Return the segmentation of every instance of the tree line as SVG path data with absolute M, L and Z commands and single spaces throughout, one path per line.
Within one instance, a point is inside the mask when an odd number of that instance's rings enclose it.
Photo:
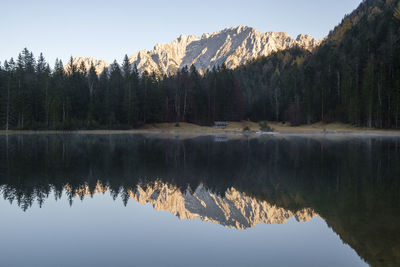
M 244 111 L 243 97 L 238 83 L 234 76 L 232 71 L 223 66 L 201 75 L 194 67 L 181 69 L 176 75 L 170 77 L 144 72 L 140 75 L 137 69 L 129 64 L 128 56 L 125 56 L 122 67 L 115 61 L 99 75 L 92 64 L 88 70 L 83 63 L 78 66 L 74 65 L 72 57 L 67 65 L 63 65 L 62 61 L 57 59 L 53 71 L 41 53 L 36 61 L 31 51 L 26 48 L 18 56 L 16 61 L 12 58 L 4 62 L 4 66 L 0 68 L 0 88 L 1 108 L 0 115 L 3 129 L 94 129 L 98 128 L 113 129 L 117 128 L 122 129 L 136 127 L 147 123 L 187 121 L 207 125 L 216 120 L 240 120 L 244 118 Z
M 388 0 L 365 0 L 351 15 L 346 15 L 342 21 L 328 36 L 316 50 L 311 53 L 297 48 L 278 52 L 267 58 L 261 58 L 238 69 L 240 83 L 248 99 L 247 110 L 250 117 L 255 120 L 263 119 L 281 121 L 287 120 L 295 125 L 320 121 L 330 122 L 337 121 L 348 123 L 359 126 L 382 128 L 400 128 L 400 1 Z
M 274 53 L 270 56 L 256 59 L 234 70 L 230 70 L 224 65 L 201 73 L 194 66 L 181 68 L 175 75 L 168 76 L 145 72 L 139 73 L 135 66 L 130 65 L 126 55 L 121 66 L 115 61 L 99 75 L 93 65 L 86 69 L 84 63 L 78 66 L 74 65 L 72 57 L 65 67 L 61 60 L 56 60 L 55 66 L 51 69 L 41 53 L 37 59 L 26 47 L 15 59 L 6 60 L 0 68 L 0 120 L 2 129 L 130 129 L 147 123 L 166 122 L 190 122 L 203 125 L 211 125 L 215 121 L 263 120 L 289 122 L 294 125 L 323 121 L 327 122 L 336 121 L 362 126 L 382 128 L 400 128 L 400 2 L 392 0 L 366 0 L 351 14 L 346 16 L 315 51 L 309 52 L 298 47 Z

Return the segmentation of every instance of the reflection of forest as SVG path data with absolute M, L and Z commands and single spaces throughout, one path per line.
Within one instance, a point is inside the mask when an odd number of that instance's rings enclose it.
M 129 192 L 135 191 L 138 185 L 144 186 L 154 184 L 160 181 L 184 192 L 188 189 L 195 190 L 202 185 L 210 192 L 223 198 L 232 188 L 248 197 L 282 208 L 293 214 L 309 207 L 326 220 L 328 224 L 372 266 L 400 266 L 400 233 L 397 228 L 400 222 L 400 140 L 384 138 L 355 138 L 342 140 L 292 137 L 267 137 L 258 139 L 223 142 L 213 142 L 213 138 L 206 137 L 186 140 L 168 139 L 152 139 L 139 136 L 59 136 L 1 136 L 0 141 L 0 181 L 3 197 L 18 204 L 22 209 L 26 209 L 36 201 L 41 205 L 52 190 L 60 197 L 66 185 L 74 192 L 86 185 L 89 192 L 95 192 L 98 181 L 107 186 L 114 198 L 121 196 L 126 204 L 130 196 Z M 69 193 L 71 201 L 75 193 Z

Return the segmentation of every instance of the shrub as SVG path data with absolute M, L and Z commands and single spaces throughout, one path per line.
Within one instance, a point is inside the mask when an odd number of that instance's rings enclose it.
M 260 122 L 260 130 L 266 132 L 273 132 L 273 129 L 266 123 L 268 122 L 262 121 L 264 122 Z

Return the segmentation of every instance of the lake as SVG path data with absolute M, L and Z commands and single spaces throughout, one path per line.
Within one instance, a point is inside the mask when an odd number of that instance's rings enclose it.
M 372 136 L 315 135 L 296 136 L 274 135 L 233 138 L 224 136 L 187 138 L 171 138 L 140 135 L 31 134 L 27 135 L 0 135 L 0 266 L 9 267 L 18 266 L 400 266 L 400 138 Z

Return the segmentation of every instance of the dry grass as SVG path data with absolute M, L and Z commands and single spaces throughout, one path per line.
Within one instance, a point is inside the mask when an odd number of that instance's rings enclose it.
M 164 123 L 148 124 L 138 129 L 126 130 L 91 130 L 69 131 L 9 131 L 8 134 L 70 134 L 146 134 L 170 136 L 191 137 L 206 135 L 215 135 L 222 134 L 236 136 L 242 135 L 246 127 L 248 130 L 248 134 L 253 134 L 260 131 L 260 125 L 258 122 L 243 121 L 239 122 L 229 122 L 227 127 L 225 129 L 221 129 L 211 126 L 201 126 L 184 122 L 180 122 L 178 127 L 176 127 L 176 123 Z M 268 122 L 268 124 L 276 133 L 289 134 L 300 134 L 323 133 L 338 133 L 371 134 L 394 135 L 400 135 L 400 131 L 396 130 L 382 130 L 357 127 L 351 125 L 340 123 L 331 123 L 327 124 L 321 122 L 309 125 L 305 125 L 292 127 L 288 124 L 284 124 L 275 122 Z M 6 134 L 6 131 L 0 131 L 0 134 Z
M 338 122 L 332 123 L 326 123 L 320 122 L 308 125 L 304 125 L 291 127 L 290 124 L 286 124 L 274 122 L 267 123 L 273 128 L 275 132 L 284 133 L 356 133 L 379 134 L 387 134 L 400 135 L 400 130 L 392 130 L 378 129 L 363 127 L 357 127 L 353 125 Z
M 213 126 L 201 126 L 190 123 L 182 122 L 179 123 L 179 127 L 175 127 L 175 123 L 162 123 L 152 124 L 146 125 L 141 128 L 136 130 L 136 132 L 141 133 L 152 133 L 180 135 L 195 136 L 205 135 L 222 134 L 242 134 L 244 129 L 247 127 L 252 131 L 259 131 L 260 129 L 259 124 L 253 122 L 243 121 L 241 122 L 229 122 L 227 127 L 223 129 L 220 129 Z

